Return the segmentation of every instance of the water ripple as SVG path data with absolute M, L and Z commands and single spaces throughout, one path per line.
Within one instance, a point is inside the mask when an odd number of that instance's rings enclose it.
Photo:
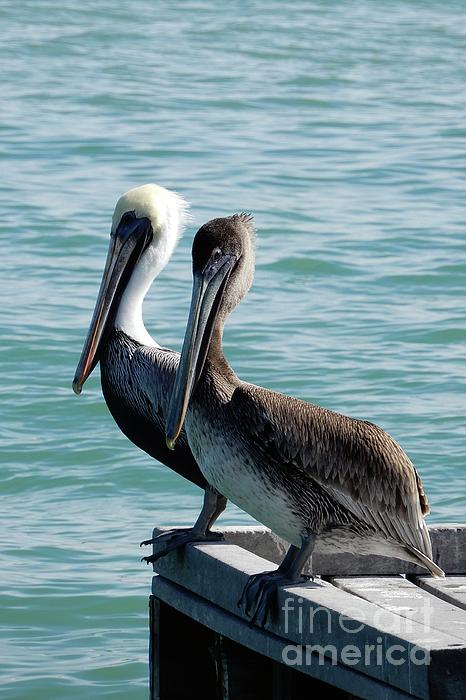
M 232 317 L 224 337 L 227 355 L 242 378 L 383 424 L 402 444 L 420 469 L 432 506 L 431 522 L 464 521 L 465 320 L 464 315 L 464 151 L 466 98 L 464 88 L 464 4 L 455 0 L 446 7 L 437 2 L 394 2 L 389 5 L 369 1 L 267 3 L 257 0 L 238 8 L 193 0 L 160 8 L 142 0 L 127 4 L 24 1 L 3 9 L 1 57 L 5 79 L 0 144 L 4 172 L 2 221 L 3 265 L 0 286 L 4 303 L 0 312 L 3 419 L 0 435 L 2 455 L 1 521 L 5 545 L 1 553 L 2 586 L 1 689 L 10 700 L 147 697 L 147 599 L 151 572 L 140 564 L 138 543 L 155 525 L 192 523 L 201 504 L 198 491 L 143 454 L 119 434 L 102 401 L 97 375 L 90 378 L 79 401 L 69 389 L 104 265 L 113 203 L 128 187 L 152 180 L 177 190 L 193 203 L 193 221 L 170 266 L 161 276 L 144 306 L 149 327 L 166 346 L 180 348 L 189 303 L 191 235 L 210 217 L 247 209 L 255 214 L 259 234 L 255 283 L 247 300 Z M 248 516 L 230 506 L 223 522 L 249 522 Z

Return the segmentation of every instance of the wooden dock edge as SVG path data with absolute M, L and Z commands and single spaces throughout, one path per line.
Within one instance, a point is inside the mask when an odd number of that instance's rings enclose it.
M 328 555 L 316 553 L 312 559 L 312 567 L 314 572 L 322 576 L 363 576 L 367 574 L 378 576 L 406 574 L 413 575 L 426 575 L 426 570 L 413 564 L 392 558 L 377 556 L 361 556 L 345 553 Z M 436 525 L 428 528 L 432 543 L 434 561 L 449 575 L 466 573 L 466 526 L 457 524 Z M 274 563 L 280 563 L 288 547 L 287 543 L 263 526 L 236 526 L 223 529 L 226 540 Z M 155 528 L 154 536 L 167 528 Z
M 249 574 L 273 568 L 284 554 L 284 544 L 263 527 L 228 528 L 225 532 L 228 543 L 190 545 L 182 552 L 174 552 L 157 562 L 151 598 L 151 699 L 192 697 L 195 675 L 203 678 L 205 687 L 210 667 L 211 695 L 204 690 L 203 698 L 217 697 L 219 683 L 223 684 L 222 697 L 246 699 L 251 688 L 255 688 L 252 698 L 295 698 L 303 695 L 290 689 L 304 683 L 329 684 L 334 698 L 420 698 L 428 700 L 458 700 L 466 695 L 466 613 L 463 606 L 466 589 L 466 528 L 457 525 L 431 529 L 434 546 L 446 546 L 441 553 L 446 568 L 456 572 L 445 580 L 443 589 L 429 588 L 434 579 L 417 575 L 416 566 L 408 571 L 408 579 L 399 575 L 403 564 L 394 559 L 376 563 L 375 572 L 366 565 L 362 576 L 357 562 L 355 575 L 348 576 L 351 560 L 342 554 L 340 567 L 334 557 L 321 558 L 327 575 L 314 583 L 280 590 L 277 615 L 264 630 L 249 626 L 236 605 Z M 173 629 L 184 642 L 185 661 L 166 651 L 177 647 Z M 198 660 L 188 679 L 181 669 L 193 651 Z M 263 683 L 258 689 L 257 682 L 260 667 L 263 671 Z M 174 678 L 186 689 L 174 689 Z M 325 684 L 317 694 L 328 691 Z M 302 623 L 312 619 L 312 627 Z

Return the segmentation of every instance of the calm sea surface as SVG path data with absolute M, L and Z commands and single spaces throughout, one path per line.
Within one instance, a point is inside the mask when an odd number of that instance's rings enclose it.
M 381 424 L 402 444 L 420 470 L 432 505 L 431 523 L 465 521 L 464 481 L 465 341 L 464 295 L 465 271 L 466 15 L 464 2 L 321 1 L 206 3 L 48 1 L 0 2 L 2 96 L 0 117 L 2 265 L 0 279 L 1 393 L 0 697 L 10 700 L 143 699 L 147 694 L 147 600 L 152 572 L 139 561 L 138 542 L 157 524 L 192 524 L 200 505 L 201 493 L 136 449 L 116 428 L 102 399 L 97 370 L 78 399 L 71 391 L 71 382 L 90 318 L 106 253 L 112 210 L 118 195 L 132 186 L 153 181 L 181 192 L 192 204 L 193 220 L 173 259 L 152 289 L 144 310 L 148 327 L 162 344 L 180 349 L 190 297 L 190 246 L 195 229 L 209 218 L 245 209 L 255 214 L 258 230 L 256 284 L 227 327 L 225 342 L 229 360 L 242 378 Z M 248 523 L 250 517 L 230 507 L 222 523 Z

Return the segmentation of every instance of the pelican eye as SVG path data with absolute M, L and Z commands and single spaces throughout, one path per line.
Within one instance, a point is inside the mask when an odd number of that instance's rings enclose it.
M 210 254 L 204 268 L 204 272 L 216 273 L 218 267 L 218 263 L 223 259 L 224 255 L 220 248 L 215 248 Z
M 125 212 L 121 218 L 120 223 L 120 225 L 128 225 L 132 223 L 136 218 L 136 216 L 135 211 L 127 211 L 129 212 Z

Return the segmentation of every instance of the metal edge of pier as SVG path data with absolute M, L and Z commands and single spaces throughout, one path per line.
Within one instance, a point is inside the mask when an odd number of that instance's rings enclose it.
M 466 525 L 445 525 L 430 528 L 434 558 L 448 575 L 443 580 L 433 579 L 417 566 L 390 558 L 346 555 L 314 555 L 312 568 L 322 576 L 306 584 L 280 589 L 276 610 L 264 629 L 248 625 L 237 604 L 249 575 L 275 567 L 282 559 L 287 545 L 264 527 L 225 528 L 225 542 L 188 545 L 184 550 L 173 552 L 156 562 L 150 599 L 150 700 L 180 700 L 199 696 L 207 700 L 296 700 L 328 693 L 336 700 L 363 699 L 398 700 L 414 698 L 425 700 L 460 700 L 466 697 Z

